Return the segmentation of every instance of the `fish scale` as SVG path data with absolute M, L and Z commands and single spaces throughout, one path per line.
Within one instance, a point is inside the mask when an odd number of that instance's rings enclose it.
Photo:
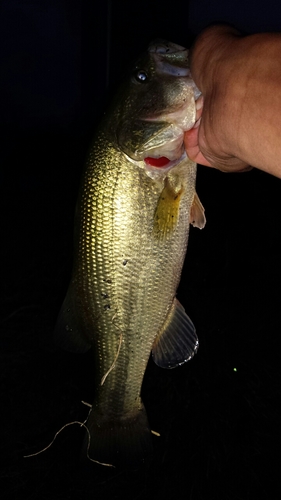
M 181 205 L 178 229 L 172 241 L 160 241 L 153 233 L 153 225 L 154 215 L 159 197 L 164 186 L 162 182 L 151 180 L 143 171 L 135 172 L 130 162 L 122 162 L 122 174 L 120 176 L 118 159 L 109 156 L 108 161 L 112 172 L 102 170 L 91 176 L 91 169 L 97 168 L 95 163 L 89 163 L 87 167 L 87 175 L 84 191 L 85 206 L 81 208 L 81 235 L 79 240 L 83 246 L 88 216 L 90 226 L 95 228 L 95 233 L 101 236 L 92 237 L 90 244 L 78 253 L 77 269 L 81 269 L 80 265 L 85 259 L 92 263 L 86 274 L 95 276 L 95 281 L 88 286 L 83 287 L 83 302 L 88 303 L 97 318 L 91 328 L 98 346 L 97 363 L 97 384 L 110 368 L 115 358 L 121 333 L 122 333 L 122 344 L 115 368 L 109 375 L 103 386 L 98 388 L 96 402 L 97 407 L 107 415 L 112 411 L 116 414 L 135 413 L 139 408 L 139 398 L 142 380 L 154 339 L 161 327 L 169 309 L 174 296 L 172 291 L 177 287 L 187 244 L 189 221 L 189 210 L 195 192 L 186 189 Z M 187 159 L 180 166 L 182 183 L 191 186 L 195 181 L 195 165 Z M 85 274 L 78 271 L 77 280 L 83 282 Z M 172 179 L 178 173 L 175 168 L 169 175 Z M 102 297 L 103 292 L 109 296 L 106 302 Z M 127 266 L 122 265 L 124 258 L 128 259 Z M 110 309 L 103 309 L 106 303 L 110 303 Z M 175 264 L 174 254 L 177 258 Z
M 71 350 L 82 351 L 93 348 L 95 367 L 95 398 L 87 423 L 90 435 L 89 454 L 92 459 L 102 463 L 116 463 L 142 459 L 151 449 L 149 425 L 140 395 L 143 377 L 152 350 L 155 364 L 168 368 L 179 365 L 191 358 L 198 349 L 198 340 L 192 323 L 175 297 L 187 246 L 190 220 L 199 228 L 205 225 L 204 210 L 195 192 L 196 164 L 189 160 L 183 150 L 183 134 L 186 126 L 193 126 L 195 118 L 195 96 L 194 83 L 190 77 L 186 49 L 166 42 L 156 42 L 138 62 L 117 97 L 111 111 L 106 114 L 93 141 L 82 180 L 75 218 L 75 243 L 72 279 L 57 323 L 56 334 L 62 346 Z M 166 157 L 168 162 L 156 162 L 159 157 Z M 174 71 L 177 64 L 181 70 Z M 141 83 L 136 80 L 141 74 Z

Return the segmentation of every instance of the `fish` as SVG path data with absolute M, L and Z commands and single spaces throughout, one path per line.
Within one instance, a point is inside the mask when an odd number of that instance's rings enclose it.
M 190 74 L 187 49 L 177 44 L 163 40 L 154 40 L 132 66 L 111 105 L 98 127 L 89 151 L 76 206 L 74 230 L 74 257 L 71 281 L 55 327 L 56 340 L 64 348 L 74 352 L 93 351 L 95 376 L 93 381 L 95 389 L 94 399 L 86 424 L 89 434 L 86 438 L 88 458 L 104 465 L 115 465 L 143 462 L 151 453 L 151 432 L 141 395 L 142 382 L 150 355 L 158 366 L 169 369 L 181 365 L 191 359 L 197 351 L 199 343 L 195 328 L 176 296 L 187 247 L 190 223 L 202 229 L 206 221 L 203 207 L 195 190 L 196 164 L 187 157 L 183 144 L 184 132 L 194 126 L 196 115 L 196 100 L 200 94 Z

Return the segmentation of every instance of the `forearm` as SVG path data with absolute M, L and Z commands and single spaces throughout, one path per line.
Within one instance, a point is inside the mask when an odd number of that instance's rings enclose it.
M 198 38 L 191 55 L 191 72 L 196 84 L 202 92 L 204 97 L 204 105 L 201 124 L 199 131 L 199 144 L 202 153 L 210 156 L 208 149 L 215 151 L 218 168 L 224 169 L 225 157 L 231 166 L 231 158 L 237 158 L 241 161 L 281 177 L 281 34 L 260 34 L 242 37 L 233 29 L 220 26 L 210 28 Z

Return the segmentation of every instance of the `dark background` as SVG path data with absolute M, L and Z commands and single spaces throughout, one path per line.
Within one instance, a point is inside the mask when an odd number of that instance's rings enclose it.
M 195 323 L 200 341 L 199 354 L 187 365 L 172 371 L 161 370 L 150 360 L 143 386 L 143 397 L 152 428 L 162 435 L 154 440 L 155 451 L 151 463 L 143 468 L 130 470 L 106 469 L 92 464 L 80 465 L 79 457 L 83 433 L 78 424 L 67 427 L 46 452 L 31 458 L 22 458 L 47 446 L 60 428 L 68 422 L 85 420 L 88 410 L 80 401 L 92 402 L 93 392 L 91 355 L 74 355 L 57 350 L 53 344 L 52 332 L 71 272 L 73 215 L 81 171 L 92 133 L 126 66 L 153 38 L 160 37 L 188 46 L 197 33 L 210 22 L 226 20 L 245 32 L 281 30 L 279 2 L 211 1 L 136 2 L 128 1 L 80 2 L 76 0 L 4 0 L 1 4 L 0 26 L 1 68 L 1 146 L 0 150 L 1 226 L 1 347 L 0 494 L 2 499 L 144 499 L 148 498 L 204 500 L 273 499 L 279 497 L 280 443 L 280 252 L 280 180 L 255 170 L 248 173 L 228 175 L 202 167 L 198 168 L 197 190 L 206 210 L 207 224 L 203 232 L 192 229 L 178 297 Z

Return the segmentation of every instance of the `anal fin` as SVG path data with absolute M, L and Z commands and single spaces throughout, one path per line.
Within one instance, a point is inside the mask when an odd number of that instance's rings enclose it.
M 175 298 L 167 317 L 162 331 L 156 339 L 152 351 L 153 361 L 159 366 L 163 368 L 174 368 L 190 360 L 198 350 L 199 343 L 195 328 L 180 302 Z

